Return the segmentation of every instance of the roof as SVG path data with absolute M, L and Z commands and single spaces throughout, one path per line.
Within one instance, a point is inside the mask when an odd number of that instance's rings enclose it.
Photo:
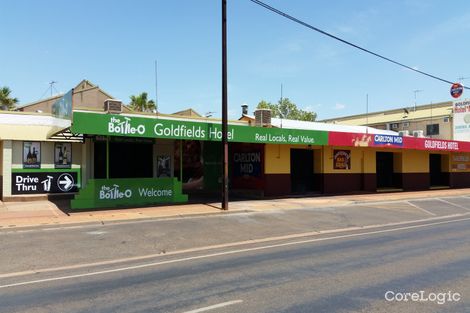
M 110 94 L 101 89 L 98 85 L 96 85 L 85 79 L 84 79 L 73 88 L 74 90 L 74 94 L 85 91 L 93 89 L 98 89 L 109 98 L 114 98 Z M 36 105 L 40 103 L 49 101 L 53 100 L 57 100 L 61 98 L 64 94 L 62 93 L 53 96 L 29 103 L 22 105 L 16 107 L 16 110 L 31 106 Z
M 403 108 L 385 111 L 349 116 L 323 120 L 322 122 L 331 123 L 338 123 L 346 125 L 366 125 L 381 124 L 414 120 L 424 120 L 436 117 L 444 117 L 451 116 L 453 104 L 450 102 L 444 102 L 433 104 L 429 104 L 416 107 L 416 111 L 414 108 Z
M 398 135 L 398 133 L 393 131 L 387 130 L 383 130 L 365 126 L 345 125 L 321 122 L 315 122 L 287 119 L 275 118 L 271 118 L 271 124 L 273 127 L 282 128 L 297 129 L 310 130 L 331 131 L 338 132 L 359 133 L 382 134 L 394 135 Z M 242 117 L 238 119 L 244 121 L 249 120 L 255 120 L 255 116 L 246 114 L 242 114 Z
M 173 113 L 172 115 L 188 116 L 197 117 L 202 117 L 202 115 L 201 115 L 197 112 L 191 108 L 189 108 L 187 109 Z
M 7 112 L 9 111 L 0 113 L 0 139 L 5 140 L 35 140 L 44 141 L 48 140 L 50 136 L 66 128 L 70 127 L 71 121 L 54 117 L 49 115 L 43 114 L 16 112 Z
M 271 125 L 275 127 L 293 129 L 313 130 L 326 131 L 338 132 L 357 133 L 381 134 L 394 135 L 398 135 L 398 133 L 393 131 L 387 130 L 383 130 L 365 126 L 360 126 L 344 125 L 328 123 L 320 122 L 314 122 L 304 121 L 285 119 L 275 118 L 271 118 Z

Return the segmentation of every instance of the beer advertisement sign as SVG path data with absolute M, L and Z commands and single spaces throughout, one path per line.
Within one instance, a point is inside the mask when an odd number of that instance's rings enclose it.
M 72 152 L 72 148 L 71 143 L 55 143 L 54 156 L 54 164 L 55 168 L 71 168 Z
M 41 143 L 39 142 L 23 142 L 23 168 L 26 169 L 39 169 L 41 166 Z
M 333 168 L 337 170 L 347 170 L 351 169 L 351 159 L 350 161 L 351 155 L 351 151 L 349 150 L 334 150 L 333 157 Z

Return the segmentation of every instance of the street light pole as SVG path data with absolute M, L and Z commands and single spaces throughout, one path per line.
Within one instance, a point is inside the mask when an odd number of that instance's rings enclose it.
M 228 210 L 228 151 L 227 128 L 227 105 L 228 101 L 227 90 L 227 37 L 226 22 L 227 18 L 226 13 L 226 0 L 222 0 L 222 139 L 223 159 L 222 192 L 222 210 Z

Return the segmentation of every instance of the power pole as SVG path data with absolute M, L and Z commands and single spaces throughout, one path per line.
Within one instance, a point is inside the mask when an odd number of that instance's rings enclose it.
M 227 126 L 228 122 L 227 111 L 228 104 L 227 85 L 227 30 L 226 24 L 227 20 L 226 11 L 227 0 L 222 0 L 222 136 L 223 162 L 222 193 L 222 210 L 228 210 L 228 151 Z

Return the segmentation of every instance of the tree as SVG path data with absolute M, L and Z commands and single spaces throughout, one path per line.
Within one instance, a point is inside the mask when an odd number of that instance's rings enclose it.
M 13 98 L 10 96 L 11 92 L 10 88 L 6 86 L 0 88 L 0 108 L 2 109 L 11 110 L 15 109 L 16 105 L 19 101 L 17 98 Z
M 273 104 L 264 100 L 260 101 L 257 107 L 259 109 L 263 108 L 264 109 L 270 109 L 272 112 L 272 116 L 275 117 L 298 120 L 307 121 L 315 121 L 317 114 L 311 111 L 299 109 L 296 104 L 292 102 L 287 98 L 282 98 L 284 99 L 278 101 L 277 103 Z
M 156 105 L 154 101 L 152 100 L 148 100 L 148 95 L 146 92 L 142 92 L 142 93 L 136 96 L 137 95 L 131 95 L 130 98 L 131 100 L 130 105 L 131 109 L 135 111 L 148 112 L 155 112 L 156 110 Z

